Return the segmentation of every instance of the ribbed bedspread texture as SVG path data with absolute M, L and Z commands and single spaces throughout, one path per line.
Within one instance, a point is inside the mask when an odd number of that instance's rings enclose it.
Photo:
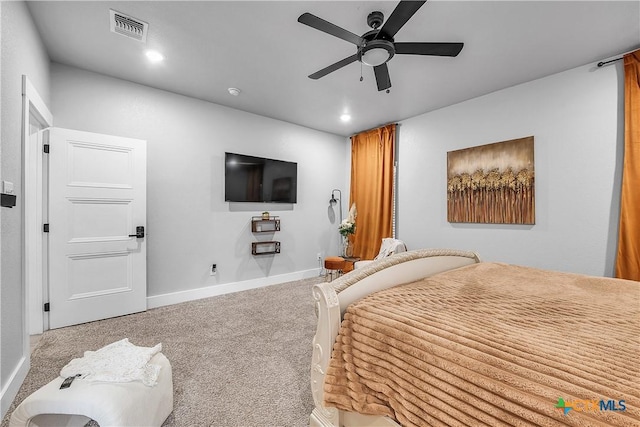
M 640 283 L 636 282 L 549 271 L 497 263 L 479 263 L 375 293 L 349 306 L 344 315 L 324 383 L 324 404 L 348 411 L 388 416 L 404 426 L 558 426 L 640 426 Z

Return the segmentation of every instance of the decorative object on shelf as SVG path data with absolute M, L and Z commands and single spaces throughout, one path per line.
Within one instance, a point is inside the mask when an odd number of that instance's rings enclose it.
M 349 257 L 353 257 L 353 249 L 348 237 L 356 232 L 356 224 L 357 210 L 354 202 L 351 207 L 347 218 L 343 220 L 340 224 L 338 228 L 340 233 L 343 237 L 343 256 Z
M 270 219 L 270 215 L 268 211 L 264 211 L 263 213 L 262 211 L 262 219 L 264 220 L 268 220 Z
M 519 224 L 535 224 L 534 167 L 534 136 L 447 152 L 447 218 L 449 222 L 462 223 Z

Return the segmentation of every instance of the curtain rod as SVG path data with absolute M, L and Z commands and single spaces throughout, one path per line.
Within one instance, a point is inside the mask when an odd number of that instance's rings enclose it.
M 602 62 L 598 62 L 597 67 L 601 67 L 610 63 L 616 62 L 624 59 L 624 57 L 621 57 L 607 61 Z
M 635 52 L 640 49 L 638 48 L 625 52 L 620 55 L 624 55 L 622 56 L 621 57 L 606 61 L 602 61 L 597 63 L 597 67 L 599 68 L 603 66 L 611 63 L 616 62 L 620 60 L 623 60 L 626 55 L 633 52 Z

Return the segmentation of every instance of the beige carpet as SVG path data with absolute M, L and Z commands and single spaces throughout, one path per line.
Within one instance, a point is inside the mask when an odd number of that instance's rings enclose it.
M 146 312 L 45 332 L 34 349 L 29 373 L 14 402 L 2 423 L 2 427 L 7 427 L 9 416 L 17 403 L 57 376 L 61 368 L 72 358 L 81 357 L 85 350 L 94 350 L 126 337 L 135 345 L 152 346 L 161 341 L 165 354 L 172 364 L 174 387 L 174 411 L 165 422 L 165 426 L 304 426 L 313 407 L 309 382 L 312 341 L 316 323 L 310 286 L 323 279 L 315 278 L 153 309 Z

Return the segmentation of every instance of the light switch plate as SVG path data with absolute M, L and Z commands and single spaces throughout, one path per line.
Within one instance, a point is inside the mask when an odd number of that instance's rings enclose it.
M 11 182 L 6 181 L 2 181 L 3 187 L 3 188 L 2 192 L 6 194 L 13 194 L 14 188 L 14 184 Z

